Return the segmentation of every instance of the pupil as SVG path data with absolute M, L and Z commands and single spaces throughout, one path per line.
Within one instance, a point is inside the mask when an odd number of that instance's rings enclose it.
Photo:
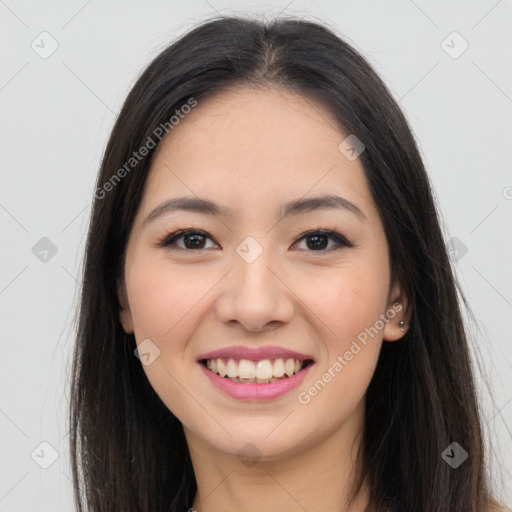
M 188 248 L 196 249 L 199 248 L 203 248 L 204 244 L 204 238 L 202 235 L 198 234 L 192 234 L 188 235 L 185 235 L 184 239 L 185 245 Z M 192 242 L 192 246 L 191 248 L 187 242 L 188 240 L 189 242 L 192 238 L 196 241 Z
M 308 240 L 307 245 L 309 249 L 323 249 L 327 247 L 328 241 L 326 236 L 324 235 L 312 235 L 308 237 Z M 313 240 L 312 244 L 310 241 Z

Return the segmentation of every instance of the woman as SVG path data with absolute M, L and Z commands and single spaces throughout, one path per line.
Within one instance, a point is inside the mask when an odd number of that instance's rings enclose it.
M 209 20 L 170 46 L 151 63 L 130 91 L 112 132 L 99 173 L 87 244 L 70 409 L 72 466 L 77 509 L 143 511 L 293 510 L 482 512 L 497 508 L 487 481 L 480 419 L 465 330 L 457 300 L 457 284 L 450 267 L 428 178 L 410 129 L 386 87 L 362 57 L 331 31 L 313 22 L 286 19 L 264 22 L 234 17 Z

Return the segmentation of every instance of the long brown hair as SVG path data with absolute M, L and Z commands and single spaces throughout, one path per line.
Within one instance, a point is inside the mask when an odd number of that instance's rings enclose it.
M 412 132 L 389 91 L 364 58 L 332 30 L 314 22 L 288 18 L 265 21 L 235 16 L 212 19 L 198 26 L 164 50 L 147 67 L 129 93 L 110 136 L 99 173 L 87 241 L 72 374 L 70 416 L 70 443 L 75 499 L 78 510 L 102 511 L 186 511 L 192 504 L 197 488 L 182 425 L 152 389 L 134 352 L 136 345 L 133 335 L 126 335 L 118 320 L 117 284 L 123 275 L 123 254 L 156 147 L 126 173 L 118 173 L 137 150 L 191 98 L 199 102 L 210 94 L 237 85 L 279 85 L 327 106 L 349 133 L 356 134 L 366 148 L 360 157 L 370 190 L 381 216 L 390 250 L 391 280 L 401 283 L 412 309 L 411 325 L 402 342 L 384 343 L 376 370 L 367 392 L 362 461 L 358 482 L 369 481 L 372 510 L 432 512 L 480 512 L 488 509 L 489 501 L 480 418 L 466 334 L 457 297 L 462 293 L 451 268 L 430 184 Z M 454 440 L 470 454 L 456 470 L 446 463 L 441 455 Z

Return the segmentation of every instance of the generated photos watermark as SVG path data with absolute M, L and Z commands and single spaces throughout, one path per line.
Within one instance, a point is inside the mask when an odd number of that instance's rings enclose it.
M 358 334 L 357 339 L 353 340 L 349 348 L 344 353 L 337 356 L 335 360 L 312 386 L 305 391 L 301 391 L 297 397 L 299 403 L 306 405 L 325 388 L 328 383 L 332 381 L 367 344 L 369 338 L 374 338 L 384 327 L 387 323 L 395 317 L 397 313 L 403 309 L 403 304 L 396 302 L 384 313 L 382 313 L 373 325 Z
M 198 104 L 197 100 L 191 97 L 186 104 L 182 105 L 181 108 L 176 110 L 174 115 L 166 122 L 161 124 L 153 130 L 152 135 L 148 136 L 145 142 L 138 150 L 133 152 L 131 157 L 100 187 L 96 188 L 94 195 L 96 199 L 102 200 L 108 192 L 112 191 L 119 182 L 128 174 L 149 154 L 150 150 L 154 149 L 161 140 L 167 134 Z

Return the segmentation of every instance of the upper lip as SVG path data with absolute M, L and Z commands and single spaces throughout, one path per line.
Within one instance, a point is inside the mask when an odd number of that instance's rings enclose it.
M 289 358 L 303 360 L 314 360 L 313 356 L 276 346 L 270 346 L 255 348 L 250 348 L 242 346 L 233 346 L 231 347 L 226 347 L 214 350 L 210 352 L 203 354 L 198 357 L 198 361 L 208 359 L 225 358 L 242 359 L 257 360 L 282 358 L 285 359 Z

